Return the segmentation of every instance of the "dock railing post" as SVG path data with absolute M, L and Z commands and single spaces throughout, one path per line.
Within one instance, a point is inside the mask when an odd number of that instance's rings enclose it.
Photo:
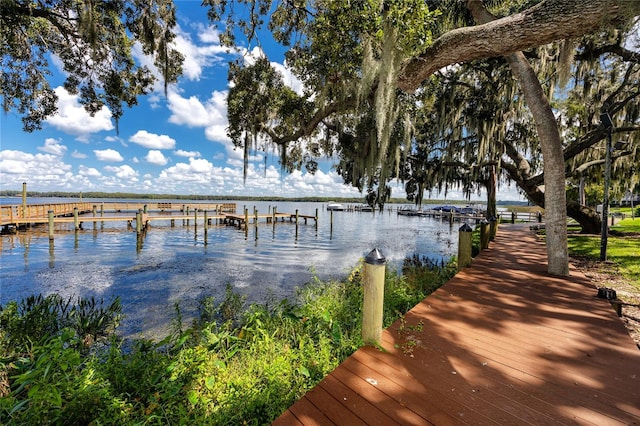
M 490 235 L 490 231 L 489 222 L 486 220 L 482 220 L 480 223 L 480 249 L 481 251 L 487 249 L 489 245 Z
M 459 229 L 458 257 L 457 262 L 458 270 L 461 270 L 471 264 L 472 258 L 472 234 L 473 230 L 469 224 L 465 223 Z
M 363 308 L 362 338 L 366 344 L 378 344 L 381 339 L 383 320 L 384 291 L 385 269 L 386 259 L 376 247 L 365 258 L 363 281 L 364 291 Z
M 21 216 L 23 219 L 26 218 L 27 214 L 27 183 L 23 181 L 22 194 L 22 209 Z
M 53 240 L 54 238 L 54 214 L 53 210 L 48 210 L 48 232 L 49 240 Z

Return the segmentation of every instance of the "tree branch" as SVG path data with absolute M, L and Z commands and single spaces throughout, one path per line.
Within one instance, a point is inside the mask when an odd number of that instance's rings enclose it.
M 278 145 L 285 145 L 298 139 L 312 135 L 318 125 L 324 121 L 328 117 L 337 112 L 354 107 L 356 104 L 356 97 L 350 97 L 339 103 L 330 104 L 324 108 L 317 110 L 311 119 L 301 125 L 294 133 L 287 135 L 279 135 L 270 127 L 263 125 L 261 130 L 271 138 L 272 142 Z
M 408 61 L 401 72 L 397 83 L 399 88 L 408 92 L 414 92 L 427 77 L 443 67 L 465 61 L 507 55 L 562 39 L 580 36 L 594 31 L 608 24 L 614 24 L 629 14 L 640 14 L 640 2 L 621 0 L 545 0 L 540 3 L 520 13 L 481 25 L 461 28 L 443 34 L 421 55 Z

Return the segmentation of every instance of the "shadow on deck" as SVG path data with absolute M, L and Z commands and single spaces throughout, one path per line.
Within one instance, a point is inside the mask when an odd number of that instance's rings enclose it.
M 381 348 L 362 347 L 277 419 L 275 425 L 437 424 L 501 425 L 544 424 L 640 425 L 640 352 L 608 301 L 596 298 L 597 290 L 583 274 L 572 268 L 570 277 L 554 277 L 546 273 L 546 248 L 526 227 L 503 224 L 491 246 L 446 284 L 413 308 L 406 316 L 383 332 Z

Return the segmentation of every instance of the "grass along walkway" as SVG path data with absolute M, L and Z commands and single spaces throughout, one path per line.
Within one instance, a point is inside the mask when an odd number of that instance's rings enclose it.
M 597 287 L 606 287 L 616 290 L 618 298 L 628 303 L 640 304 L 640 217 L 623 219 L 611 227 L 607 247 L 607 262 L 600 262 L 600 235 L 569 234 L 569 251 L 572 259 L 572 263 L 594 282 Z M 624 307 L 622 319 L 629 333 L 640 348 L 640 308 Z
M 607 262 L 603 266 L 612 273 L 616 275 L 620 275 L 630 283 L 640 294 L 640 218 L 633 219 L 629 218 L 621 221 L 611 228 L 611 232 L 607 240 Z M 600 256 L 600 247 L 601 237 L 597 235 L 570 234 L 569 239 L 569 250 L 572 256 L 578 256 L 598 260 Z

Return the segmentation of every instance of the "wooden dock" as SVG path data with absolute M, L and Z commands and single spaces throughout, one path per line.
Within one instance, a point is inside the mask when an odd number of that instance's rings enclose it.
M 137 232 L 141 232 L 153 222 L 170 221 L 172 226 L 179 220 L 196 225 L 200 223 L 210 225 L 213 221 L 227 225 L 232 225 L 246 230 L 250 224 L 256 225 L 261 221 L 272 222 L 289 220 L 298 224 L 302 219 L 306 225 L 309 219 L 313 219 L 317 227 L 318 221 L 318 212 L 314 215 L 296 213 L 280 213 L 275 210 L 269 214 L 258 214 L 256 209 L 251 215 L 245 207 L 244 214 L 236 214 L 236 203 L 219 203 L 215 204 L 193 203 L 186 204 L 164 203 L 102 203 L 80 202 L 74 203 L 12 205 L 1 206 L 0 224 L 3 232 L 9 232 L 11 228 L 16 229 L 29 226 L 47 224 L 49 231 L 49 236 L 52 240 L 54 236 L 54 228 L 56 224 L 73 224 L 75 230 L 83 229 L 83 223 L 125 222 L 128 227 L 135 224 Z
M 41 204 L 17 204 L 0 206 L 0 226 L 4 227 L 19 226 L 29 224 L 48 223 L 48 212 L 52 211 L 55 218 L 73 217 L 76 213 L 81 216 L 89 214 L 98 217 L 102 217 L 106 214 L 134 213 L 142 210 L 148 213 L 183 213 L 188 216 L 190 212 L 201 211 L 224 213 L 236 211 L 236 203 L 197 203 L 145 202 L 80 202 L 47 203 Z
M 278 418 L 274 425 L 459 425 L 549 425 L 553 424 L 592 425 L 640 425 L 640 352 L 608 301 L 597 298 L 596 285 L 572 267 L 570 277 L 556 277 L 546 274 L 546 247 L 523 225 L 501 225 L 495 241 L 466 268 L 383 332 L 379 348 L 369 346 L 361 348 Z

